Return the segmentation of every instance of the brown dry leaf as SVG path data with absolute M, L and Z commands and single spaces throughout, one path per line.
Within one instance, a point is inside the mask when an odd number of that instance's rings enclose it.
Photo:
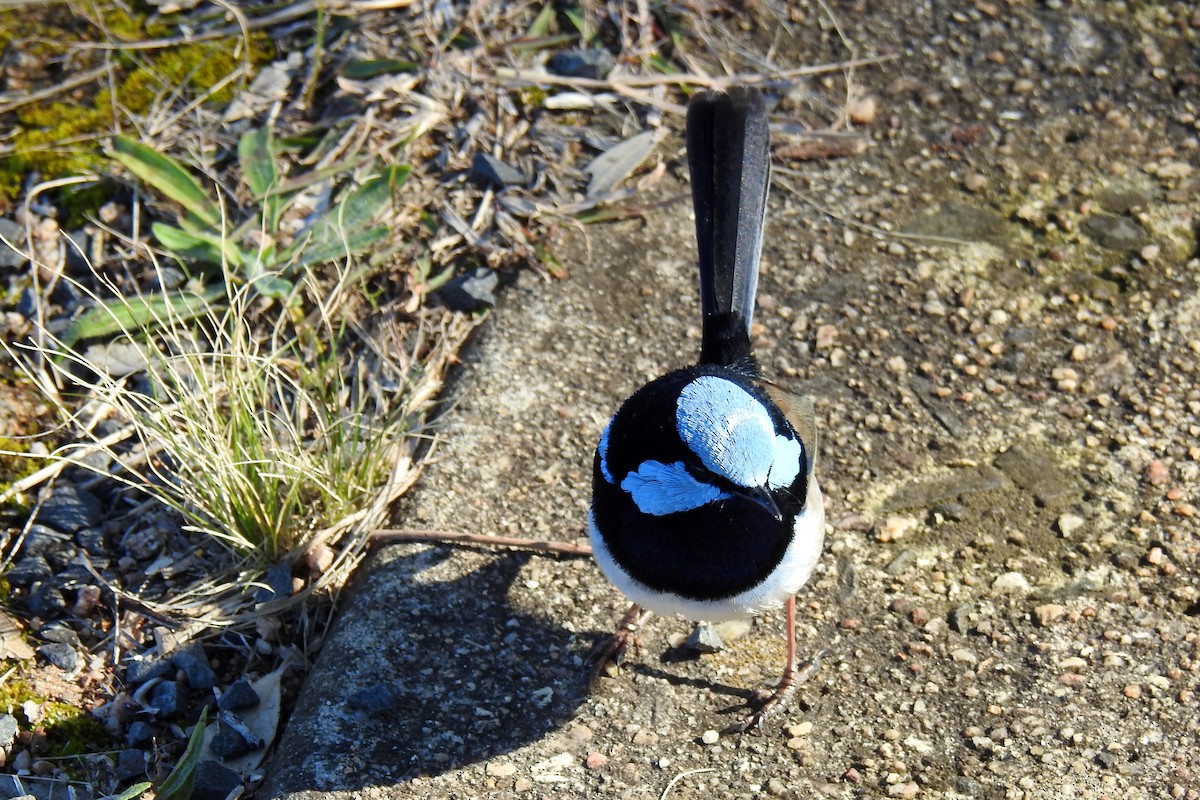
M 0 609 L 0 659 L 15 659 L 21 661 L 34 657 L 34 650 L 25 640 L 25 635 L 15 618 Z

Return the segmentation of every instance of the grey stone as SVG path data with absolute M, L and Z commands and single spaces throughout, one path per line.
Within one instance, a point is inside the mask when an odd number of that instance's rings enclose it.
M 936 388 L 932 382 L 926 379 L 914 376 L 910 381 L 910 387 L 917 398 L 935 419 L 952 435 L 958 437 L 965 433 L 966 427 L 959 415 L 950 408 L 950 404 L 936 394 Z
M 228 768 L 212 760 L 204 760 L 197 765 L 195 773 L 195 783 L 190 800 L 225 800 L 234 789 L 242 785 L 242 781 L 239 775 Z
M 73 672 L 78 667 L 78 655 L 75 649 L 68 644 L 57 642 L 52 642 L 38 647 L 37 652 L 44 660 L 66 672 Z
M 155 734 L 155 728 L 143 720 L 136 720 L 128 726 L 125 738 L 127 745 L 131 747 L 140 747 L 147 744 L 152 741 Z
M 446 284 L 437 292 L 437 296 L 442 303 L 453 310 L 468 312 L 477 311 L 492 305 L 496 302 L 495 292 L 499 284 L 499 276 L 492 269 L 478 268 L 470 272 L 457 276 Z
M 167 680 L 155 685 L 151 691 L 148 699 L 150 706 L 156 709 L 156 716 L 161 719 L 168 719 L 175 716 L 180 711 L 180 688 L 176 681 Z
M 89 269 L 90 238 L 84 230 L 78 229 L 63 232 L 66 267 L 73 272 L 85 271 Z
M 87 528 L 77 532 L 75 538 L 77 545 L 84 550 L 93 555 L 104 553 L 107 551 L 107 547 L 106 536 L 103 530 L 98 528 Z
M 270 568 L 263 577 L 263 581 L 266 585 L 256 589 L 255 598 L 256 602 L 261 603 L 288 597 L 292 592 L 292 570 L 290 562 L 281 561 Z
M 99 525 L 101 521 L 101 505 L 98 499 L 89 492 L 71 484 L 62 484 L 57 486 L 38 512 L 37 520 L 43 524 L 65 533 L 74 533 L 82 529 Z
M 968 509 L 960 503 L 951 501 L 951 502 L 940 503 L 932 508 L 931 512 L 946 521 L 957 522 L 963 521 L 968 517 L 969 513 Z
M 703 622 L 695 626 L 685 642 L 685 647 L 699 653 L 715 653 L 724 649 L 725 643 L 715 627 L 711 623 Z
M 139 561 L 147 561 L 155 557 L 163 548 L 164 537 L 156 528 L 140 526 L 130 530 L 122 537 L 120 545 L 124 552 L 129 556 Z
M 0 716 L 0 749 L 7 749 L 12 743 L 19 730 L 19 726 L 15 717 L 11 714 L 5 713 Z
M 547 63 L 548 70 L 559 75 L 597 80 L 604 79 L 616 65 L 615 57 L 608 51 L 600 48 L 564 50 L 551 57 Z
M 947 620 L 952 630 L 960 634 L 965 634 L 969 633 L 971 628 L 969 615 L 971 609 L 966 605 L 958 605 L 951 609 L 948 615 Z
M 16 304 L 16 312 L 28 319 L 34 318 L 38 312 L 39 302 L 37 293 L 30 288 L 27 288 L 21 292 Z M 5 252 L 13 252 L 6 247 L 0 244 L 0 256 Z
M 6 217 L 0 216 L 0 235 L 5 240 L 20 247 L 25 238 L 25 228 Z M 0 242 L 0 268 L 14 268 L 24 264 L 27 260 L 24 254 Z M 22 313 L 26 317 L 31 315 Z
M 522 185 L 526 183 L 526 177 L 522 172 L 499 159 L 486 153 L 475 153 L 469 173 L 470 179 L 477 184 L 486 187 L 502 188 L 507 186 Z
M 223 760 L 237 758 L 250 752 L 255 748 L 250 747 L 248 742 L 236 732 L 225 727 L 221 727 L 211 740 L 209 747 L 210 752 Z
M 141 780 L 147 778 L 147 752 L 140 750 L 130 749 L 121 751 L 118 755 L 116 773 L 118 780 L 123 781 Z
M 66 614 L 68 608 L 61 591 L 52 578 L 48 578 L 35 588 L 28 600 L 27 604 L 31 613 L 44 619 L 56 619 Z
M 137 685 L 145 682 L 153 678 L 165 677 L 172 672 L 172 666 L 167 660 L 156 658 L 144 658 L 126 662 L 124 676 L 125 682 L 129 685 Z
M 221 711 L 218 717 L 220 729 L 214 737 L 210 746 L 211 752 L 224 760 L 237 757 L 265 746 L 265 741 L 254 733 L 240 718 L 228 711 Z
M 346 701 L 351 708 L 372 715 L 384 713 L 393 709 L 398 706 L 400 699 L 397 693 L 387 684 L 379 683 L 367 687 L 351 694 Z
M 1093 214 L 1084 220 L 1081 227 L 1088 236 L 1101 246 L 1107 249 L 1125 251 L 1136 250 L 1148 242 L 1147 233 L 1140 223 L 1130 217 L 1105 214 Z
M 74 630 L 63 623 L 53 623 L 42 626 L 37 632 L 37 635 L 45 641 L 55 643 L 63 643 L 76 648 L 81 648 L 82 644 L 79 636 Z
M 62 533 L 42 524 L 35 523 L 31 525 L 23 543 L 21 552 L 26 555 L 43 557 L 55 570 L 61 570 L 74 558 L 77 552 L 70 535 Z
M 176 668 L 183 672 L 190 688 L 195 689 L 209 689 L 216 685 L 217 677 L 210 666 L 202 645 L 193 643 L 172 653 L 170 657 L 170 663 Z
M 961 202 L 953 201 L 943 201 L 935 213 L 912 220 L 909 227 L 912 232 L 994 244 L 999 246 L 1003 245 L 1012 237 L 1015 226 L 994 212 Z
M 26 556 L 16 561 L 5 577 L 12 586 L 24 587 L 51 577 L 52 571 L 46 559 L 41 556 Z
M 217 708 L 223 711 L 235 711 L 256 706 L 260 703 L 260 698 L 247 679 L 241 677 L 222 692 Z

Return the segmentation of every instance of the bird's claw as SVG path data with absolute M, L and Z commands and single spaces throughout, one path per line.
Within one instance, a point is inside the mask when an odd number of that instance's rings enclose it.
M 636 632 L 641 621 L 641 608 L 635 604 L 625 614 L 613 634 L 597 645 L 591 656 L 594 665 L 589 684 L 593 689 L 601 676 L 615 677 L 619 672 L 619 668 L 630 645 L 637 647 L 639 642 Z
M 780 711 L 788 703 L 800 684 L 808 680 L 819 670 L 821 659 L 829 651 L 823 650 L 815 654 L 812 659 L 801 664 L 797 669 L 786 672 L 781 681 L 759 706 L 757 710 L 744 720 L 733 724 L 724 729 L 724 734 L 738 734 L 753 730 L 761 730 L 767 719 Z

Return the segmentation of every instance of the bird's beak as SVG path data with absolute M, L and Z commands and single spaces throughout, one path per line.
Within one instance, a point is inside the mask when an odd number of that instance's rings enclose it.
M 758 505 L 772 515 L 776 521 L 782 521 L 783 516 L 771 494 L 767 488 L 763 487 L 756 487 L 750 488 L 738 487 L 736 495 Z

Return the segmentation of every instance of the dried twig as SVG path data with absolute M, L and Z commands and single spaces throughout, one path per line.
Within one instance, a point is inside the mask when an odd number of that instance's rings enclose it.
M 869 138 L 864 135 L 821 136 L 797 143 L 778 147 L 773 150 L 774 155 L 782 159 L 795 161 L 816 160 L 854 156 L 865 152 L 869 145 Z
M 438 530 L 396 529 L 380 529 L 371 533 L 372 544 L 380 544 L 410 541 L 478 545 L 498 547 L 506 547 L 560 555 L 588 557 L 592 555 L 592 549 L 589 544 L 551 541 L 541 541 L 515 537 L 507 537 Z
M 563 76 L 535 70 L 499 67 L 492 76 L 484 75 L 479 77 L 503 83 L 514 81 L 538 84 L 570 86 L 574 88 L 595 89 L 618 91 L 623 87 L 646 88 L 664 85 L 692 85 L 713 88 L 725 87 L 737 84 L 754 85 L 787 82 L 795 78 L 817 75 L 846 70 L 854 67 L 886 63 L 898 59 L 894 54 L 854 59 L 840 62 L 806 66 L 766 73 L 735 74 L 715 77 L 691 73 L 659 74 L 647 75 L 615 74 L 605 79 L 599 79 Z
M 106 75 L 109 69 L 108 64 L 70 77 L 60 82 L 33 92 L 6 92 L 0 96 L 0 116 L 27 105 L 44 101 L 90 83 Z

